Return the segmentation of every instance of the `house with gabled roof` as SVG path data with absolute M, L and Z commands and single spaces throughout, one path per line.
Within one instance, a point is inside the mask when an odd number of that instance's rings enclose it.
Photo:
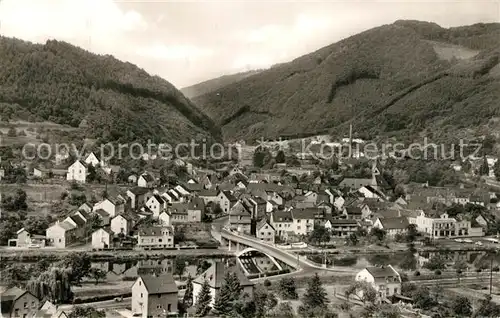
M 355 280 L 361 282 L 365 282 L 371 285 L 375 290 L 377 294 L 379 300 L 388 298 L 388 297 L 401 294 L 401 287 L 402 281 L 400 276 L 398 272 L 390 265 L 386 266 L 378 267 L 368 267 L 362 270 L 356 274 Z
M 238 199 L 230 192 L 232 191 L 219 191 L 218 195 L 217 196 L 217 200 L 221 208 L 224 213 L 228 213 L 231 208 L 238 202 Z
M 256 237 L 262 241 L 274 244 L 275 240 L 276 230 L 268 220 L 267 218 L 264 218 L 256 224 Z
M 30 233 L 24 228 L 22 228 L 16 232 L 17 236 L 17 239 L 9 239 L 8 244 L 8 246 L 25 247 L 35 245 L 39 247 L 45 247 L 45 245 L 46 237 L 43 235 L 39 235 Z
M 230 228 L 233 228 L 240 232 L 248 234 L 252 233 L 251 232 L 252 214 L 248 209 L 241 201 L 237 201 L 237 203 L 230 209 L 229 213 L 229 217 L 228 224 Z
M 120 200 L 114 200 L 110 198 L 107 198 L 97 203 L 93 206 L 93 211 L 100 209 L 101 209 L 107 212 L 111 218 L 119 214 L 123 214 L 125 210 L 125 206 L 124 203 Z
M 155 178 L 150 174 L 146 172 L 142 174 L 141 174 L 137 180 L 137 183 L 138 187 L 148 188 L 152 188 L 153 187 L 155 182 Z
M 12 287 L 0 293 L 0 311 L 1 317 L 38 317 L 36 315 L 38 311 L 39 305 L 39 299 L 31 293 L 23 289 L 16 287 Z
M 103 166 L 105 165 L 104 162 L 101 161 L 94 152 L 90 152 L 85 158 L 84 162 L 88 165 L 91 165 L 95 167 L 99 165 Z
M 101 226 L 108 226 L 110 223 L 111 218 L 109 214 L 109 213 L 102 209 L 98 209 L 92 212 L 92 213 L 98 216 L 101 221 Z
M 167 208 L 167 201 L 161 196 L 157 194 L 155 194 L 145 203 L 148 208 L 153 214 L 153 218 L 158 218 L 160 213 Z
M 74 232 L 76 236 L 82 238 L 85 236 L 87 228 L 86 227 L 86 221 L 79 216 L 77 215 L 70 215 L 62 221 L 67 222 L 75 226 L 75 232 Z
M 284 238 L 286 232 L 293 231 L 294 229 L 294 224 L 291 212 L 289 211 L 276 211 L 271 214 L 271 219 L 270 221 L 276 231 L 276 235 L 282 238 Z
M 143 318 L 154 317 L 164 317 L 178 312 L 178 288 L 171 273 L 166 273 L 159 275 L 140 275 L 132 286 L 132 312 L 134 316 L 138 316 Z
M 73 164 L 68 167 L 67 172 L 66 179 L 69 181 L 74 181 L 80 183 L 86 183 L 86 179 L 88 174 L 88 168 L 87 164 L 80 160 L 76 160 Z
M 97 249 L 101 249 L 113 247 L 112 246 L 114 234 L 112 231 L 106 228 L 101 228 L 99 229 L 98 229 L 92 233 L 92 248 Z
M 211 190 L 205 189 L 207 190 L 202 190 L 198 193 L 198 197 L 200 198 L 207 204 L 210 202 L 216 202 L 217 198 L 218 191 L 216 190 Z
M 210 306 L 213 306 L 216 298 L 219 293 L 221 288 L 224 281 L 224 277 L 227 271 L 231 272 L 236 273 L 240 283 L 241 289 L 241 293 L 249 295 L 250 298 L 253 298 L 254 283 L 249 280 L 238 266 L 234 266 L 227 269 L 222 262 L 216 262 L 203 273 L 197 277 L 193 281 L 193 298 L 194 302 L 193 305 L 196 305 L 196 301 L 201 290 L 201 288 L 205 281 L 209 283 L 211 298 Z
M 59 248 L 64 248 L 77 240 L 75 233 L 77 227 L 70 223 L 66 222 L 61 222 L 57 221 L 53 225 L 46 229 L 46 233 L 47 243 L 52 246 Z
M 88 203 L 86 202 L 81 205 L 80 206 L 78 209 L 86 212 L 87 213 L 93 212 L 92 211 L 92 206 Z
M 190 222 L 188 216 L 189 204 L 185 202 L 181 202 L 177 203 L 174 203 L 170 204 L 167 208 L 167 212 L 169 213 L 171 222 L 173 224 L 185 223 L 189 223 Z
M 110 230 L 115 234 L 120 234 L 129 235 L 130 232 L 133 226 L 133 222 L 132 218 L 124 214 L 119 214 L 112 218 L 110 222 Z
M 130 199 L 130 204 L 132 208 L 133 209 L 137 209 L 139 208 L 147 202 L 146 195 L 149 191 L 147 188 L 141 187 L 135 187 L 128 190 L 127 191 L 127 195 Z
M 394 237 L 395 235 L 402 234 L 406 233 L 409 225 L 410 224 L 408 218 L 403 216 L 404 217 L 384 218 L 377 218 L 373 225 L 374 228 L 378 228 L 386 231 L 388 237 Z
M 146 227 L 140 228 L 137 232 L 137 246 L 145 248 L 170 248 L 174 246 L 174 229 L 170 226 L 156 226 L 152 227 Z

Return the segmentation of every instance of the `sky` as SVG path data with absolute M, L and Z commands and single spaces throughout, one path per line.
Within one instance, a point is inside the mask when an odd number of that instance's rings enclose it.
M 435 22 L 444 27 L 500 21 L 500 1 L 471 0 L 467 1 L 378 1 L 374 0 L 356 1 L 265 1 L 261 0 L 247 1 L 124 1 L 102 0 L 0 0 L 0 34 L 43 44 L 48 39 L 62 40 L 99 54 L 111 54 L 120 59 L 136 64 L 151 74 L 161 76 L 179 88 L 185 87 L 211 78 L 253 69 L 260 69 L 288 61 L 365 30 L 401 19 L 412 19 Z

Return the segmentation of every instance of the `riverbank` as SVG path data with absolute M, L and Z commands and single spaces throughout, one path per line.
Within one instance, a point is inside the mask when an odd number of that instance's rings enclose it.
M 187 256 L 197 258 L 201 257 L 222 258 L 234 256 L 234 253 L 221 249 L 217 249 L 161 250 L 127 250 L 105 251 L 90 251 L 80 250 L 58 249 L 27 249 L 5 248 L 0 250 L 0 258 L 2 261 L 21 262 L 35 262 L 43 259 L 54 260 L 58 260 L 73 252 L 84 252 L 88 254 L 92 261 L 128 261 L 148 259 L 158 259 L 173 258 L 177 256 Z

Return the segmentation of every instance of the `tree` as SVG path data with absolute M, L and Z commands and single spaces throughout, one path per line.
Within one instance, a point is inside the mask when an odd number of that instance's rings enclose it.
M 80 285 L 83 278 L 89 276 L 91 268 L 91 261 L 90 257 L 87 253 L 83 252 L 74 252 L 64 257 L 64 259 L 57 264 L 61 267 L 70 269 L 70 283 L 73 285 Z
M 186 268 L 186 260 L 184 257 L 180 256 L 176 256 L 174 263 L 174 275 L 178 275 L 180 279 L 184 273 Z
M 209 281 L 205 280 L 202 286 L 196 302 L 196 315 L 199 316 L 204 316 L 208 314 L 209 313 L 211 309 L 210 305 L 212 297 L 211 296 Z
M 376 237 L 379 242 L 381 242 L 385 239 L 386 235 L 386 231 L 382 229 L 373 227 L 370 233 L 371 236 Z
M 17 135 L 16 129 L 14 127 L 10 127 L 7 133 L 8 138 L 9 137 L 16 137 Z
M 98 268 L 91 268 L 88 275 L 89 277 L 94 279 L 95 281 L 95 285 L 99 284 L 98 283 L 106 278 L 106 272 Z
M 359 240 L 356 234 L 357 233 L 352 233 L 348 236 L 347 241 L 350 245 L 355 246 L 358 244 Z
M 436 254 L 425 263 L 423 267 L 428 269 L 432 271 L 440 270 L 444 270 L 446 267 L 446 260 L 441 256 L 437 254 Z
M 479 175 L 484 176 L 488 176 L 489 174 L 489 166 L 485 155 L 483 158 L 483 162 L 479 168 L 478 173 Z
M 481 301 L 479 306 L 473 316 L 476 317 L 496 317 L 500 316 L 500 305 L 497 305 L 491 301 L 492 299 L 490 295 L 486 295 L 486 297 L 482 300 Z
M 470 317 L 472 314 L 472 305 L 470 301 L 467 297 L 461 296 L 457 296 L 459 297 L 454 298 L 451 305 L 453 311 L 457 317 Z
M 315 226 L 312 232 L 310 233 L 309 240 L 318 244 L 320 244 L 331 241 L 330 240 L 330 234 L 328 230 L 323 226 Z
M 269 313 L 268 312 L 268 317 L 285 318 L 293 318 L 295 317 L 295 313 L 293 308 L 289 302 L 282 302 Z
M 494 163 L 493 168 L 493 170 L 495 177 L 497 181 L 500 181 L 500 160 L 496 159 L 498 160 Z
M 87 181 L 89 182 L 93 182 L 97 181 L 98 177 L 96 169 L 91 163 L 89 166 L 88 164 L 88 170 Z
M 418 235 L 418 232 L 416 224 L 409 224 L 407 228 L 406 237 L 406 241 L 411 243 L 414 242 Z
M 68 316 L 68 318 L 79 318 L 83 317 L 94 318 L 103 318 L 107 316 L 103 310 L 98 310 L 92 307 L 88 306 L 75 306 L 73 310 Z
M 308 286 L 302 300 L 302 304 L 299 309 L 301 315 L 309 317 L 311 312 L 318 309 L 326 309 L 329 301 L 328 302 L 327 294 L 317 273 L 316 273 L 314 277 L 309 281 Z
M 436 305 L 436 303 L 435 299 L 431 296 L 431 292 L 428 288 L 424 286 L 417 289 L 417 290 L 414 294 L 413 298 L 415 306 L 422 309 L 427 310 L 431 308 Z
M 73 296 L 71 289 L 71 282 L 70 277 L 72 273 L 71 269 L 63 267 L 59 267 L 53 266 L 39 276 L 32 279 L 28 282 L 26 288 L 29 291 L 39 299 L 43 299 L 46 298 L 55 304 L 59 304 L 67 302 L 71 300 Z
M 253 157 L 253 165 L 260 168 L 264 167 L 272 158 L 272 156 L 268 148 L 259 146 L 255 149 Z
M 460 279 L 463 274 L 463 272 L 467 270 L 467 265 L 464 261 L 460 260 L 458 260 L 454 265 L 455 270 L 457 275 L 457 277 L 460 283 Z
M 27 210 L 28 205 L 26 204 L 27 195 L 25 191 L 21 189 L 17 189 L 14 195 L 13 196 L 9 196 L 3 197 L 2 202 L 2 207 L 7 211 L 17 211 L 21 210 L 23 211 Z
M 281 150 L 279 150 L 276 155 L 275 161 L 277 162 L 275 163 L 285 163 L 286 159 L 284 152 Z
M 280 296 L 284 299 L 289 299 L 293 300 L 298 299 L 298 295 L 296 289 L 296 285 L 295 280 L 291 277 L 287 277 L 289 278 L 282 278 L 279 282 L 279 286 L 278 288 Z
M 42 235 L 45 234 L 46 229 L 48 228 L 51 220 L 47 217 L 37 216 L 30 216 L 24 221 L 23 226 L 26 231 L 31 234 L 38 234 Z
M 206 260 L 202 259 L 199 259 L 197 265 L 196 271 L 197 275 L 199 275 L 203 273 L 209 268 L 211 267 L 211 263 Z
M 193 279 L 189 273 L 186 283 L 186 288 L 185 293 L 183 299 L 183 303 L 185 308 L 188 308 L 192 306 L 193 302 Z
M 366 282 L 358 281 L 356 281 L 356 282 L 348 287 L 345 292 L 347 298 L 348 298 L 352 295 L 356 295 L 364 303 L 368 302 L 373 303 L 375 302 L 377 294 L 375 289 L 374 289 L 372 285 Z
M 102 224 L 102 220 L 99 215 L 95 214 L 92 214 L 89 220 L 89 227 L 91 232 L 93 232 L 98 229 L 101 228 Z

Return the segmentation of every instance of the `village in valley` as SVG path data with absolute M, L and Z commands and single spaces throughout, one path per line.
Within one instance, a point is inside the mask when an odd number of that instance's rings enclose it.
M 228 1 L 0 0 L 0 318 L 164 318 L 168 317 L 281 318 L 500 318 L 500 44 L 499 1 L 267 1 Z
M 498 310 L 500 304 L 499 265 L 500 202 L 497 197 L 495 172 L 499 171 L 496 158 L 491 155 L 446 163 L 440 180 L 434 179 L 436 172 L 431 172 L 418 182 L 422 170 L 413 177 L 411 165 L 405 170 L 401 163 L 412 159 L 369 158 L 359 149 L 366 141 L 350 137 L 334 142 L 327 136 L 316 136 L 300 140 L 270 141 L 252 146 L 241 143 L 228 145 L 239 150 L 237 159 L 216 162 L 182 159 L 166 159 L 148 153 L 138 160 L 140 167 L 130 169 L 101 160 L 97 150 L 89 152 L 79 159 L 66 152 L 56 154 L 44 162 L 16 161 L 15 153 L 9 160 L 2 160 L 2 279 L 2 312 L 13 317 L 71 317 L 96 313 L 116 317 L 160 317 L 171 315 L 216 316 L 236 312 L 244 317 L 281 317 L 299 314 L 325 317 L 359 315 L 376 312 L 405 317 L 426 317 L 443 310 L 472 314 L 476 311 Z M 317 153 L 304 154 L 293 148 L 304 143 L 354 146 L 345 157 L 324 159 Z M 55 188 L 63 191 L 48 200 L 46 191 Z M 403 182 L 394 180 L 404 174 Z

